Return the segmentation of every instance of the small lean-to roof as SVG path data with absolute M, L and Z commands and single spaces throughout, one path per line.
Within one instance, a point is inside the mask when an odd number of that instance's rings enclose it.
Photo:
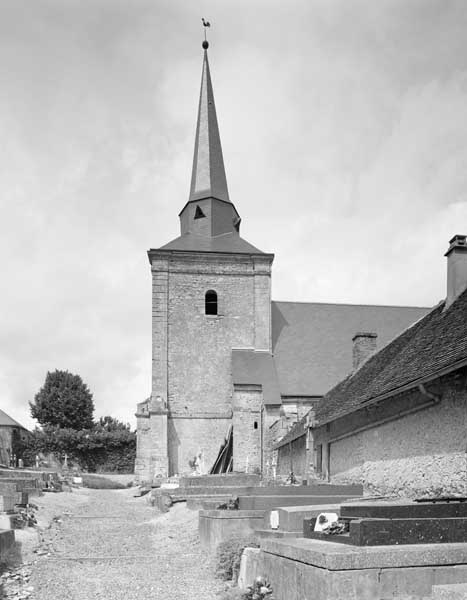
M 196 235 L 191 233 L 187 233 L 178 237 L 157 250 L 212 252 L 236 253 L 253 254 L 265 254 L 261 251 L 242 238 L 236 233 L 229 233 L 213 237 L 208 237 Z
M 22 429 L 26 429 L 26 428 L 12 418 L 2 410 L 0 408 L 0 427 L 18 427 Z
M 287 302 L 273 302 L 271 307 L 272 315 L 272 334 L 273 352 L 282 396 L 322 396 L 335 385 L 352 370 L 352 338 L 357 331 L 377 332 L 377 347 L 381 348 L 402 331 L 426 314 L 431 309 L 413 307 Z
M 244 385 L 262 385 L 263 399 L 265 405 L 281 405 L 281 399 L 274 361 L 270 353 L 266 352 L 252 350 L 234 349 L 232 352 L 232 374 L 233 384 Z
M 467 364 L 467 290 L 445 311 L 445 302 L 441 303 L 420 320 L 402 333 L 384 348 L 370 358 L 354 373 L 342 381 L 327 394 L 318 405 L 316 417 L 320 425 L 363 407 L 368 402 L 379 397 L 388 397 L 406 389 Z
M 287 434 L 274 444 L 273 449 L 277 449 L 301 437 L 307 433 L 308 427 L 308 414 L 307 414 L 294 424 Z

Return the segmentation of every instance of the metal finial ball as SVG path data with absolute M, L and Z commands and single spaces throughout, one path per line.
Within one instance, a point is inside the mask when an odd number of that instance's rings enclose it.
M 202 42 L 202 45 L 203 49 L 207 50 L 209 46 L 208 40 L 207 42 L 206 40 Z

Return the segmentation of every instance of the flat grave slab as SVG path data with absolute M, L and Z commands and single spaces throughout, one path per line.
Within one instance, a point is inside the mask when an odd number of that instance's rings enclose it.
M 266 510 L 279 507 L 330 504 L 339 504 L 350 497 L 347 495 L 333 495 L 329 496 L 321 495 L 289 495 L 261 496 L 239 496 L 239 508 L 246 509 Z
M 370 502 L 362 502 L 342 503 L 341 510 L 342 517 L 357 518 L 436 518 L 463 517 L 467 518 L 467 502 L 458 502 L 454 501 L 444 502 L 425 502 L 421 503 L 405 501 L 393 502 L 372 501 Z

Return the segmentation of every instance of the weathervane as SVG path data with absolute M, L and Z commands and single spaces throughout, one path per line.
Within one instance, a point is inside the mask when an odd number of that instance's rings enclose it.
M 204 29 L 204 34 L 205 38 L 203 42 L 202 47 L 206 50 L 208 49 L 209 45 L 208 41 L 207 40 L 207 28 L 211 26 L 210 23 L 203 18 L 202 17 L 202 21 Z

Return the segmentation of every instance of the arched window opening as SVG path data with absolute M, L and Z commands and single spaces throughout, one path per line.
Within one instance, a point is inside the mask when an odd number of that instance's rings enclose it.
M 205 295 L 205 315 L 218 315 L 218 302 L 217 293 L 213 290 L 208 290 Z
M 254 429 L 258 429 L 258 422 L 256 421 L 254 421 Z

